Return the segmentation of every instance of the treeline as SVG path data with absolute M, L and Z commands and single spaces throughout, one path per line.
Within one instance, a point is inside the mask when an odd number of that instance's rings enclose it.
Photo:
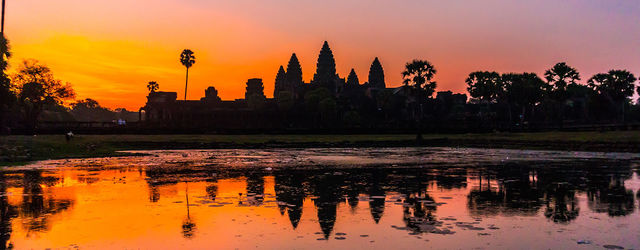
M 403 86 L 396 88 L 373 88 L 367 84 L 359 85 L 355 73 L 351 73 L 345 86 L 334 95 L 328 88 L 305 84 L 299 99 L 276 97 L 277 113 L 283 113 L 286 126 L 291 128 L 336 129 L 400 129 L 404 131 L 415 129 L 424 132 L 452 132 L 506 130 L 528 130 L 561 128 L 570 126 L 597 125 L 620 125 L 630 122 L 640 122 L 640 106 L 631 99 L 636 91 L 640 91 L 636 84 L 637 78 L 627 70 L 614 70 L 594 75 L 583 82 L 579 71 L 561 61 L 546 71 L 543 78 L 534 73 L 501 73 L 490 71 L 471 72 L 466 79 L 470 99 L 464 94 L 455 94 L 450 91 L 435 92 L 437 85 L 435 80 L 437 71 L 433 64 L 425 60 L 415 60 L 406 64 L 403 75 Z
M 479 112 L 512 125 L 524 125 L 528 123 L 536 123 L 553 124 L 561 126 L 566 122 L 573 123 L 624 123 L 628 121 L 638 121 L 640 115 L 637 103 L 633 106 L 631 98 L 636 91 L 640 92 L 640 88 L 635 85 L 637 78 L 627 70 L 611 70 L 605 73 L 599 73 L 589 78 L 585 84 L 581 82 L 582 78 L 578 70 L 562 62 L 556 64 L 544 73 L 544 79 L 533 73 L 501 73 L 489 71 L 480 71 L 471 73 L 466 80 L 469 92 L 472 98 L 472 102 L 486 105 Z
M 0 134 L 9 134 L 13 130 L 25 131 L 31 133 L 36 132 L 39 122 L 46 121 L 60 122 L 71 121 L 94 122 L 109 122 L 117 120 L 130 120 L 137 121 L 138 117 L 137 113 L 130 112 L 125 109 L 111 110 L 101 106 L 94 99 L 75 100 L 75 93 L 71 85 L 55 78 L 51 70 L 45 65 L 35 60 L 26 60 L 16 67 L 15 73 L 10 75 L 7 72 L 8 66 L 8 60 L 11 56 L 8 40 L 4 37 L 0 37 Z

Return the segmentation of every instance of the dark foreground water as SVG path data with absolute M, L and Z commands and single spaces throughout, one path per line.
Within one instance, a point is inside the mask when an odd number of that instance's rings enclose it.
M 395 148 L 391 149 L 313 149 L 146 151 L 151 156 L 47 161 L 20 168 L 0 171 L 0 245 L 22 249 L 63 248 L 154 249 L 199 248 L 213 249 L 256 248 L 284 249 L 297 248 L 360 249 L 468 248 L 487 249 L 567 249 L 640 248 L 639 188 L 640 155 L 632 154 L 437 148 Z

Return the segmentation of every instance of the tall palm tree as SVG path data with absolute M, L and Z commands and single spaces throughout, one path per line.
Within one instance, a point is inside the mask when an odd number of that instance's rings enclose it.
M 159 85 L 158 83 L 154 81 L 150 81 L 147 85 L 147 87 L 150 92 L 154 92 L 158 90 L 159 89 Z
M 549 87 L 548 93 L 554 110 L 558 115 L 558 123 L 562 126 L 564 118 L 564 110 L 568 99 L 570 98 L 567 90 L 570 85 L 578 84 L 578 81 L 581 80 L 580 73 L 574 68 L 568 65 L 564 61 L 556 64 L 545 72 L 545 78 Z
M 423 112 L 422 108 L 424 100 L 432 95 L 436 87 L 436 82 L 432 80 L 437 71 L 431 63 L 425 60 L 413 60 L 412 62 L 406 64 L 404 73 L 402 71 L 403 81 L 404 85 L 408 88 L 409 94 L 415 98 L 418 105 L 414 109 L 418 114 L 414 116 L 417 124 L 417 135 L 416 139 L 421 142 L 422 136 L 421 132 Z
M 552 91 L 559 92 L 561 93 L 553 97 L 557 98 L 556 99 L 560 98 L 561 99 L 566 97 L 561 92 L 566 92 L 567 86 L 571 84 L 577 84 L 578 81 L 581 80 L 580 73 L 574 68 L 568 65 L 564 62 L 555 64 L 550 70 L 549 68 L 545 73 L 545 78 L 552 88 Z
M 5 11 L 5 0 L 2 0 L 2 11 L 1 22 L 0 33 L 4 35 L 4 27 Z
M 195 63 L 195 57 L 193 52 L 189 49 L 184 49 L 181 54 L 180 59 L 181 64 L 186 67 L 186 76 L 185 91 L 185 95 L 184 99 L 186 100 L 187 95 L 188 77 L 188 71 L 191 66 Z

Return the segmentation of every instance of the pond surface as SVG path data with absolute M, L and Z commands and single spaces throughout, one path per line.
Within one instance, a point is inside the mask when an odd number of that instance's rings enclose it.
M 205 248 L 210 249 L 285 248 L 385 249 L 442 248 L 512 249 L 516 248 L 591 249 L 640 248 L 639 188 L 640 154 L 441 148 L 377 148 L 373 149 L 312 149 L 144 151 L 149 156 L 110 158 L 59 160 L 38 162 L 28 166 L 0 171 L 0 245 L 19 249 L 66 248 L 139 248 L 146 249 Z

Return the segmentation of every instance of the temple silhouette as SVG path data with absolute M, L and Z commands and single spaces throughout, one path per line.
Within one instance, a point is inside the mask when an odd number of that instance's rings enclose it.
M 296 54 L 292 54 L 287 65 L 279 67 L 275 81 L 273 98 L 267 98 L 264 92 L 264 81 L 259 78 L 248 79 L 246 83 L 246 91 L 243 99 L 229 100 L 221 100 L 215 87 L 208 87 L 205 91 L 205 96 L 199 100 L 179 100 L 176 92 L 151 91 L 148 96 L 146 105 L 140 109 L 140 119 L 148 126 L 160 128 L 170 128 L 245 129 L 286 129 L 359 128 L 366 127 L 389 128 L 400 128 L 412 125 L 407 120 L 413 119 L 410 109 L 413 101 L 406 93 L 405 87 L 388 88 L 385 79 L 385 74 L 381 61 L 376 57 L 371 64 L 367 81 L 362 83 L 353 68 L 345 79 L 336 72 L 336 62 L 329 44 L 325 40 L 318 57 L 316 71 L 310 82 L 303 82 L 301 65 Z M 467 98 L 465 94 L 454 94 L 449 91 L 439 92 L 436 99 L 451 105 L 465 105 Z

